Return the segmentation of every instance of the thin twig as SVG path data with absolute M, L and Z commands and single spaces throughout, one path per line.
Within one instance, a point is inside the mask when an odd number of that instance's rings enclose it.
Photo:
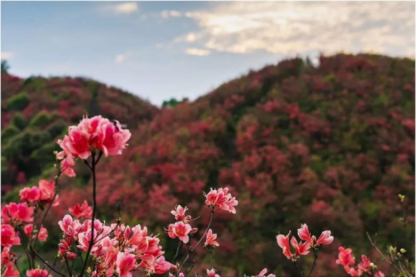
M 295 267 L 298 271 L 301 277 L 304 277 L 304 275 L 300 268 L 298 266 L 296 261 L 293 261 L 293 263 Z
M 207 233 L 210 228 L 211 224 L 212 224 L 213 216 L 215 212 L 214 208 L 211 209 L 211 210 L 209 223 L 203 235 L 199 241 L 196 244 L 193 248 L 189 247 L 189 251 L 188 251 L 187 255 L 181 265 L 179 269 L 176 273 L 176 277 L 178 277 L 183 267 L 189 258 L 190 255 L 202 241 L 205 237 Z
M 93 179 L 93 209 L 91 225 L 91 238 L 85 260 L 84 265 L 81 272 L 80 277 L 82 277 L 86 269 L 88 264 L 88 260 L 94 243 L 94 225 L 96 213 L 97 206 L 96 195 L 96 166 L 102 155 L 102 152 L 100 152 L 97 160 L 95 160 L 95 153 L 92 154 L 92 160 L 90 168 L 92 173 Z
M 195 264 L 195 260 L 193 260 L 189 270 L 188 271 L 185 275 L 185 277 L 189 276 L 188 275 L 192 270 Z
M 183 243 L 182 241 L 179 241 L 177 248 L 176 253 L 173 260 L 173 264 L 177 264 L 176 263 L 180 250 L 182 249 Z
M 318 255 L 315 249 L 314 250 L 314 261 L 311 269 L 309 275 L 308 273 L 308 277 L 310 277 L 314 269 L 318 256 Z
M 72 277 L 72 273 L 67 259 L 65 255 L 64 257 L 65 262 L 68 272 L 69 276 Z
M 63 277 L 67 277 L 55 269 L 50 265 L 49 264 L 47 261 L 43 260 L 43 259 L 38 253 L 34 252 L 35 255 L 49 268 L 56 273 Z

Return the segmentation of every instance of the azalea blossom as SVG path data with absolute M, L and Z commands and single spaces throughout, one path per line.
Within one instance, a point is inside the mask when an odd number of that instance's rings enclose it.
M 170 224 L 167 231 L 170 238 L 178 238 L 185 244 L 189 242 L 189 238 L 188 234 L 192 231 L 192 227 L 188 224 L 183 223 L 185 222 L 180 221 L 173 224 Z
M 339 247 L 338 249 L 339 251 L 338 258 L 336 261 L 336 263 L 345 266 L 343 267 L 348 266 L 355 264 L 355 259 L 353 255 L 352 256 L 352 251 L 350 248 L 346 249 L 343 247 Z
M 289 259 L 294 260 L 301 255 L 305 255 L 309 254 L 310 245 L 306 242 L 300 242 L 299 244 L 295 237 L 290 238 L 290 232 L 291 234 L 290 230 L 287 236 L 281 235 L 279 235 L 276 237 L 278 245 L 283 249 L 283 254 Z M 295 250 L 295 254 L 292 254 L 290 248 L 289 241 Z
M 69 212 L 76 218 L 91 218 L 92 216 L 92 207 L 88 206 L 87 200 L 86 202 L 85 199 L 83 203 L 81 206 L 78 202 L 73 208 L 69 208 Z
M 280 235 L 276 236 L 277 242 L 279 246 L 283 249 L 283 255 L 287 257 L 288 259 L 292 259 L 292 255 L 293 256 L 290 249 L 289 238 L 290 240 L 290 234 L 291 232 L 289 231 L 288 235 L 284 236 L 285 235 Z
M 19 245 L 21 244 L 19 236 L 16 233 L 13 227 L 14 226 L 12 226 L 8 224 L 2 224 L 1 227 L 1 246 L 8 247 L 10 247 L 14 245 Z
M 19 203 L 17 204 L 13 202 L 9 204 L 4 206 L 2 210 L 2 222 L 5 223 L 11 223 L 19 225 L 20 224 L 26 222 L 32 222 L 33 218 L 34 208 L 27 205 L 27 203 Z
M 205 195 L 206 199 L 205 204 L 211 207 L 218 207 L 218 208 L 229 212 L 235 214 L 236 212 L 235 206 L 239 205 L 237 201 L 234 196 L 233 198 L 229 192 L 228 194 L 228 188 L 220 188 L 216 190 L 211 189 L 209 193 Z
M 176 220 L 178 221 L 182 221 L 187 222 L 190 220 L 191 220 L 191 216 L 186 216 L 185 214 L 188 209 L 185 205 L 185 207 L 180 206 L 182 205 L 177 205 L 175 209 L 171 211 L 172 215 L 174 215 Z
M 34 202 L 39 201 L 41 193 L 38 187 L 34 186 L 32 188 L 26 187 L 20 190 L 19 194 L 21 201 L 28 202 Z
M 299 229 L 298 230 L 298 236 L 303 240 L 309 243 L 312 248 L 322 245 L 327 245 L 332 243 L 335 237 L 331 236 L 331 231 L 323 231 L 317 240 L 315 236 L 311 236 L 310 232 L 309 232 L 307 224 L 301 224 L 301 228 Z
M 116 270 L 118 274 L 118 276 L 123 277 L 131 277 L 132 275 L 131 270 L 132 272 L 135 268 L 136 259 L 135 261 L 135 255 L 122 252 L 117 253 L 116 266 Z
M 216 274 L 215 270 L 213 267 L 211 270 L 207 269 L 207 273 L 208 277 L 220 277 L 220 275 Z
M 120 155 L 122 151 L 127 145 L 127 141 L 131 138 L 131 134 L 129 130 L 124 130 L 118 121 L 114 121 L 114 123 L 107 119 L 100 116 L 96 116 L 92 118 L 84 118 L 79 125 L 69 127 L 68 133 L 62 140 L 58 140 L 59 146 L 64 150 L 57 154 L 57 158 L 62 160 L 66 157 L 77 158 L 85 160 L 88 159 L 92 152 L 90 151 L 98 150 L 102 151 L 105 156 L 112 155 Z
M 210 229 L 209 229 L 206 236 L 206 240 L 204 245 L 205 247 L 210 245 L 210 246 L 214 247 L 218 247 L 219 245 L 219 243 L 215 241 L 217 238 L 217 234 L 214 234 L 212 230 Z
M 295 251 L 295 256 L 297 257 L 301 255 L 305 255 L 309 254 L 310 244 L 306 243 L 308 242 L 298 243 L 295 237 L 292 237 L 290 243 L 291 241 L 291 245 L 294 247 Z
M 267 272 L 267 268 L 264 268 L 258 275 L 252 276 L 255 277 L 277 277 L 273 274 L 270 274 L 266 276 Z
M 34 269 L 30 270 L 27 270 L 26 273 L 27 277 L 52 277 L 52 275 L 47 273 L 49 272 L 48 271 L 43 269 Z
M 26 235 L 26 236 L 30 238 L 32 234 L 32 238 L 34 238 L 38 237 L 39 241 L 46 241 L 48 237 L 48 233 L 47 229 L 42 226 L 41 227 L 39 233 L 39 235 L 33 233 L 33 225 L 31 224 L 29 224 L 24 227 L 24 232 Z

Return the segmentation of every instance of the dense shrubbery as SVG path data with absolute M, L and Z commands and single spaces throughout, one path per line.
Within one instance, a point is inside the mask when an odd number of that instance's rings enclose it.
M 338 55 L 330 57 L 321 57 L 319 67 L 314 67 L 299 59 L 287 60 L 222 85 L 211 93 L 193 102 L 178 103 L 157 113 L 135 114 L 135 120 L 128 121 L 132 108 L 132 96 L 119 94 L 109 95 L 105 104 L 97 97 L 101 109 L 127 123 L 133 134 L 129 152 L 122 156 L 103 162 L 105 170 L 98 171 L 100 213 L 110 218 L 117 215 L 115 207 L 118 202 L 123 203 L 123 210 L 130 218 L 129 223 L 141 222 L 155 230 L 170 221 L 169 212 L 174 204 L 189 203 L 188 207 L 193 214 L 201 214 L 202 220 L 196 227 L 206 225 L 207 215 L 202 203 L 196 200 L 202 190 L 227 186 L 240 201 L 239 212 L 230 223 L 228 214 L 219 215 L 212 227 L 221 235 L 217 238 L 223 249 L 211 258 L 225 276 L 240 276 L 244 273 L 255 274 L 262 265 L 282 276 L 293 276 L 297 270 L 280 255 L 276 255 L 276 245 L 270 243 L 276 233 L 285 234 L 302 222 L 313 222 L 311 233 L 330 228 L 336 238 L 335 242 L 321 251 L 317 266 L 320 270 L 320 276 L 328 276 L 328 271 L 341 276 L 345 271 L 334 263 L 333 254 L 340 245 L 352 247 L 355 253 L 367 253 L 383 271 L 389 272 L 389 265 L 384 267 L 380 256 L 369 243 L 366 232 L 373 236 L 377 233 L 377 244 L 386 248 L 388 241 L 398 248 L 405 248 L 408 258 L 414 255 L 414 224 L 414 199 L 409 199 L 408 208 L 409 222 L 403 234 L 400 220 L 403 210 L 395 196 L 399 194 L 414 195 L 414 61 L 371 55 Z M 59 101 L 58 119 L 74 123 L 90 106 L 79 106 L 88 90 L 78 88 L 64 91 L 71 94 L 62 98 L 51 94 L 48 101 L 36 98 L 37 103 L 45 103 L 41 109 L 31 103 L 21 112 L 27 120 L 42 110 L 54 112 Z M 31 150 L 21 158 L 22 151 L 15 151 L 3 156 L 7 167 L 4 184 L 25 184 L 27 179 L 39 175 L 46 167 L 32 171 L 26 162 L 35 150 Z M 32 102 L 30 90 L 22 86 L 22 81 L 3 73 L 2 127 L 9 127 L 15 113 L 8 110 L 8 99 L 22 91 L 27 91 Z M 90 189 L 84 187 L 91 175 L 80 172 L 75 188 L 65 181 L 68 191 L 55 215 L 61 217 L 68 207 L 89 198 Z M 31 81 L 28 85 L 51 92 L 55 79 L 36 85 Z M 171 242 L 162 236 L 161 241 L 168 249 L 165 255 L 170 259 L 175 255 Z M 17 142 L 25 132 L 16 134 L 12 129 L 4 143 L 17 136 Z M 301 266 L 312 266 L 312 257 L 301 261 Z M 73 79 L 60 79 L 69 88 L 68 82 L 80 82 Z M 153 119 L 149 122 L 137 122 L 142 118 Z M 57 136 L 48 135 L 48 141 L 56 140 Z

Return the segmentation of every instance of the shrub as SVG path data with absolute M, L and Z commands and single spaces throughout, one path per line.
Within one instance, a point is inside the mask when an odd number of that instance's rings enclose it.
M 12 97 L 7 100 L 7 105 L 8 109 L 13 110 L 21 111 L 25 108 L 26 108 L 29 103 L 29 96 L 27 93 L 23 92 L 20 93 Z
M 23 114 L 19 113 L 15 114 L 15 115 L 12 120 L 12 124 L 21 130 L 22 130 L 26 127 L 27 123 L 27 121 Z

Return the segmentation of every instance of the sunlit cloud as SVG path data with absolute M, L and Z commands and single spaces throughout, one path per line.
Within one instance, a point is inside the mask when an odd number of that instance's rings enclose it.
M 127 3 L 123 3 L 111 5 L 102 6 L 101 11 L 106 13 L 121 14 L 129 14 L 136 13 L 139 9 L 137 2 L 125 2 Z
M 202 56 L 206 56 L 210 54 L 211 52 L 209 50 L 196 48 L 187 48 L 185 52 L 189 55 Z
M 319 51 L 330 54 L 341 51 L 354 52 L 367 51 L 402 56 L 414 56 L 415 31 L 414 2 L 265 2 L 229 2 L 220 4 L 209 10 L 194 11 L 176 15 L 194 20 L 198 26 L 198 30 L 176 38 L 173 42 L 191 45 L 197 45 L 209 50 L 242 54 L 257 51 L 265 51 L 273 53 L 292 54 Z
M 9 60 L 13 57 L 13 53 L 11 52 L 1 52 L 1 60 Z

